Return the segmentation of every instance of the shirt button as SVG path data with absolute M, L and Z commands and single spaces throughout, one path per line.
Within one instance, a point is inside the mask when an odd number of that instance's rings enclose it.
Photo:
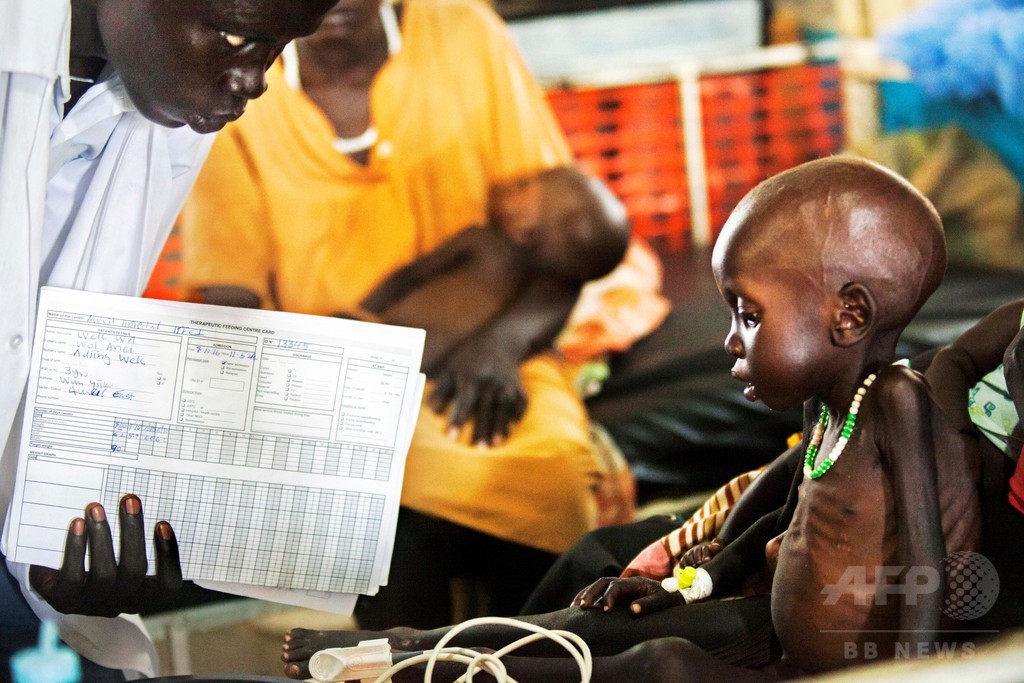
M 377 146 L 377 152 L 379 156 L 384 158 L 388 157 L 392 154 L 393 150 L 393 145 L 389 140 L 385 140 L 380 142 Z
M 21 335 L 15 335 L 11 337 L 9 342 L 12 349 L 18 349 L 22 344 L 24 340 Z

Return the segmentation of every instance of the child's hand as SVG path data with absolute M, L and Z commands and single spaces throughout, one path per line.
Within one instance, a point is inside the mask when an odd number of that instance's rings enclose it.
M 695 545 L 689 549 L 683 554 L 679 563 L 682 566 L 689 566 L 698 567 L 709 561 L 723 549 L 723 543 L 717 538 L 710 541 L 702 542 Z
M 682 596 L 676 592 L 669 592 L 663 589 L 659 581 L 643 577 L 618 578 L 608 577 L 600 579 L 578 593 L 571 604 L 585 610 L 599 607 L 604 612 L 611 612 L 618 606 L 628 609 L 632 615 L 640 616 L 683 604 Z
M 785 531 L 774 538 L 766 544 L 765 552 L 766 560 L 766 566 L 769 572 L 773 575 L 778 563 L 780 548 L 784 538 Z

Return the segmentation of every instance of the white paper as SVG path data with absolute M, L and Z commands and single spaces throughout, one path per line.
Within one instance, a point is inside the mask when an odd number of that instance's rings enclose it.
M 214 581 L 196 580 L 197 584 L 208 589 L 256 599 L 293 605 L 323 611 L 352 615 L 359 595 L 350 593 L 306 591 Z M 425 377 L 421 372 L 418 376 L 415 404 L 420 406 L 425 385 Z M 390 569 L 393 544 L 389 542 L 386 546 L 388 553 L 382 564 L 385 572 Z M 412 432 L 410 431 L 400 448 L 406 452 L 410 446 Z M 387 573 L 380 580 L 380 585 L 387 585 Z
M 177 535 L 185 579 L 263 587 L 273 594 L 348 606 L 355 599 L 333 594 L 373 594 L 387 581 L 405 461 L 419 406 L 423 381 L 419 371 L 425 334 L 421 330 L 316 316 L 153 300 L 44 288 L 41 295 L 16 486 L 4 539 L 10 560 L 59 567 L 68 525 L 92 501 L 103 502 L 117 539 L 117 502 L 124 493 L 140 496 L 149 532 L 157 519 L 169 520 Z

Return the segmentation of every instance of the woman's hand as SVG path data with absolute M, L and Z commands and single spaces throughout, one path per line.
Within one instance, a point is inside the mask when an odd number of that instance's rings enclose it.
M 643 577 L 635 576 L 624 578 L 605 577 L 598 580 L 578 593 L 574 599 L 572 605 L 585 609 L 601 608 L 603 612 L 610 612 L 617 608 L 628 609 L 632 615 L 640 616 L 677 606 L 685 602 L 679 592 L 670 592 L 663 589 L 659 581 Z
M 120 536 L 120 558 L 115 564 L 112 536 L 103 506 L 98 503 L 90 503 L 85 509 L 85 516 L 72 521 L 67 535 L 62 567 L 55 569 L 34 565 L 30 567 L 29 576 L 31 587 L 57 611 L 67 614 L 112 617 L 122 613 L 138 613 L 153 602 L 181 588 L 182 576 L 176 538 L 169 523 L 162 521 L 155 524 L 154 541 L 157 571 L 155 576 L 147 576 L 147 564 L 144 525 L 141 502 L 137 496 L 130 494 L 122 498 L 119 508 Z M 86 573 L 84 564 L 87 545 L 91 569 Z

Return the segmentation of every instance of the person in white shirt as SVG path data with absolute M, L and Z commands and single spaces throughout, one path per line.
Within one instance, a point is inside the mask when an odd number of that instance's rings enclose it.
M 336 0 L 173 0 L 3 0 L 0 4 L 0 245 L 0 382 L 0 522 L 5 516 L 13 487 L 39 286 L 47 285 L 134 296 L 142 291 L 175 217 L 209 149 L 214 132 L 243 113 L 246 103 L 265 91 L 264 73 L 289 40 L 312 32 Z M 126 495 L 119 511 L 130 533 L 122 538 L 120 565 L 116 565 L 104 509 L 96 504 L 71 524 L 62 570 L 0 562 L 0 607 L 12 598 L 13 573 L 37 616 L 57 621 L 63 639 L 87 658 L 104 666 L 154 676 L 153 648 L 136 618 L 108 618 L 123 610 L 138 610 L 181 583 L 173 532 L 165 521 L 156 525 L 158 573 L 147 579 L 141 500 Z M 0 671 L 6 672 L 3 649 L 13 640 L 0 631 Z M 83 570 L 88 541 L 90 572 Z

